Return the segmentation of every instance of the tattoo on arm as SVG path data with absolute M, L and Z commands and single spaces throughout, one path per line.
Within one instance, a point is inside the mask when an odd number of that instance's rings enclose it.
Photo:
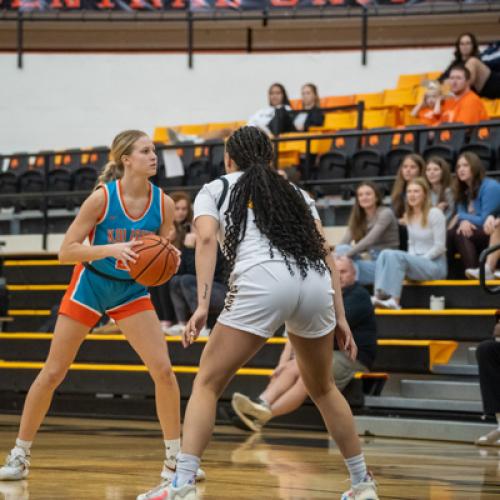
M 203 299 L 206 299 L 207 298 L 208 290 L 208 284 L 205 284 L 204 287 Z

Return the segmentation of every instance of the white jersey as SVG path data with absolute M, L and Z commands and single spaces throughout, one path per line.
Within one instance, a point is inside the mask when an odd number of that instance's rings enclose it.
M 279 250 L 273 248 L 273 259 L 270 254 L 270 240 L 257 229 L 254 219 L 253 210 L 249 207 L 245 236 L 238 246 L 233 274 L 235 276 L 258 264 L 271 261 L 285 261 Z M 194 220 L 203 215 L 213 216 L 219 223 L 219 233 L 218 238 L 222 248 L 225 237 L 225 213 L 228 208 L 231 191 L 237 181 L 243 172 L 234 172 L 225 176 L 229 184 L 225 199 L 220 209 L 216 208 L 225 186 L 221 180 L 217 179 L 203 186 L 196 198 L 194 204 Z M 319 220 L 319 216 L 313 199 L 304 191 L 300 190 L 309 208 L 314 219 Z

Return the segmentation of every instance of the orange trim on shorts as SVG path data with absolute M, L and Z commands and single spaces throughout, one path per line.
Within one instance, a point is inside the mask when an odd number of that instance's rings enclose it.
M 92 328 L 97 322 L 101 317 L 101 315 L 94 312 L 89 309 L 65 296 L 62 301 L 60 307 L 58 314 L 64 315 L 89 327 Z
M 155 310 L 150 298 L 148 297 L 141 297 L 128 303 L 106 311 L 109 317 L 115 320 L 119 320 L 124 319 L 138 313 L 149 310 Z
M 69 285 L 62 299 L 58 314 L 65 315 L 89 327 L 93 327 L 100 318 L 101 315 L 72 300 L 72 296 L 81 275 L 85 268 L 80 262 L 74 268 L 73 274 Z

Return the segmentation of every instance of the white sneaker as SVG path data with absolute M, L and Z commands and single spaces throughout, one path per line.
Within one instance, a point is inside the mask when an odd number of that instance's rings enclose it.
M 372 303 L 375 307 L 384 308 L 382 309 L 400 310 L 401 306 L 391 297 L 388 299 L 380 299 L 376 297 L 372 297 Z
M 481 446 L 500 446 L 500 428 L 499 430 L 498 428 L 491 431 L 487 434 L 480 437 L 475 441 L 475 444 Z
M 200 332 L 199 337 L 208 337 L 210 334 L 211 330 L 207 327 L 206 326 L 202 328 Z
M 7 457 L 4 466 L 0 468 L 0 481 L 15 481 L 24 479 L 29 475 L 30 455 L 26 455 L 23 451 L 18 448 L 14 448 Z
M 272 417 L 271 409 L 267 406 L 253 401 L 245 395 L 237 392 L 233 394 L 231 404 L 233 409 L 243 423 L 252 431 L 259 432 L 262 428 Z
M 175 487 L 173 484 L 165 482 L 145 493 L 137 496 L 137 500 L 197 500 L 196 488 L 194 484 L 188 483 L 180 487 Z
M 498 270 L 494 272 L 494 279 L 499 280 L 500 280 L 500 270 Z
M 376 489 L 376 484 L 371 473 L 368 473 L 364 481 L 354 486 L 349 490 L 343 493 L 340 500 L 379 500 Z
M 468 279 L 477 280 L 481 279 L 480 278 L 480 273 L 479 268 L 470 268 L 465 270 L 465 274 Z M 490 269 L 488 265 L 486 265 L 485 268 L 485 276 L 486 280 L 491 280 L 495 279 L 495 275 L 494 274 Z
M 168 335 L 175 336 L 182 335 L 183 331 L 184 331 L 185 325 L 181 324 L 175 324 L 175 325 L 168 327 L 167 332 Z
M 175 474 L 175 468 L 173 469 L 168 465 L 168 461 L 165 459 L 163 468 L 161 473 L 161 477 L 164 481 L 169 483 L 172 482 L 173 478 Z M 196 475 L 196 482 L 200 482 L 206 480 L 206 474 L 202 468 L 198 468 Z
M 29 496 L 28 481 L 24 480 L 19 481 L 6 481 L 0 482 L 0 498 L 3 498 L 5 500 L 29 500 Z

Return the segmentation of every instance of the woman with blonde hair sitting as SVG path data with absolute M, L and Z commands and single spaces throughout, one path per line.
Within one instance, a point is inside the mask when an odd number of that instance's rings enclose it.
M 375 295 L 372 299 L 373 304 L 378 307 L 393 309 L 400 309 L 400 301 L 404 277 L 415 280 L 444 279 L 447 273 L 446 248 L 446 221 L 443 212 L 438 208 L 431 206 L 431 199 L 427 182 L 422 178 L 417 178 L 408 182 L 406 190 L 406 207 L 403 217 L 408 229 L 408 251 L 394 250 L 383 250 L 377 260 L 374 285 Z

